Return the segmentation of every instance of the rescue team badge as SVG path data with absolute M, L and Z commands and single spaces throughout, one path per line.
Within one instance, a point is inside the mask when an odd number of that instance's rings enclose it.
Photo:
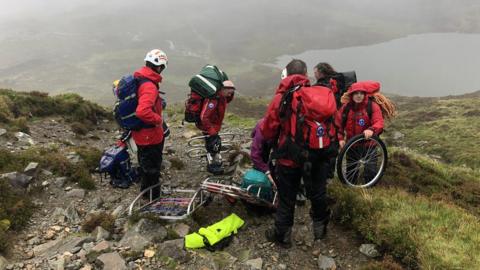
M 317 129 L 316 133 L 317 137 L 322 137 L 324 134 L 324 130 L 323 126 L 319 126 Z
M 362 127 L 365 126 L 365 120 L 362 118 L 358 120 L 358 124 Z
M 209 103 L 208 106 L 209 109 L 213 109 L 215 105 L 213 103 Z

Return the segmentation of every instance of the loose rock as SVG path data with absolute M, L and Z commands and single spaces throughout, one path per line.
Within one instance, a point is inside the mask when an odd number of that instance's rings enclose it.
M 318 266 L 320 270 L 334 270 L 337 268 L 336 265 L 335 261 L 333 258 L 322 255 L 319 255 L 318 260 Z

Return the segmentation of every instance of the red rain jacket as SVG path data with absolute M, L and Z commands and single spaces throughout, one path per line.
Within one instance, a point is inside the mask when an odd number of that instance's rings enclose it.
M 277 88 L 275 95 L 273 99 L 268 107 L 266 114 L 264 118 L 265 119 L 260 127 L 260 130 L 265 140 L 276 141 L 278 136 L 278 147 L 281 147 L 285 141 L 287 136 L 290 132 L 289 128 L 285 124 L 282 130 L 279 130 L 281 123 L 279 116 L 280 104 L 282 97 L 284 93 L 295 85 L 309 86 L 309 81 L 308 77 L 301 75 L 296 74 L 294 75 L 288 76 L 282 80 Z M 279 159 L 278 161 L 281 165 L 291 167 L 295 167 L 299 166 L 292 161 L 287 159 Z
M 353 83 L 347 92 L 351 95 L 353 92 L 362 91 L 366 93 L 363 101 L 358 104 L 351 99 L 349 103 L 343 105 L 336 115 L 335 119 L 335 123 L 338 129 L 338 140 L 347 140 L 356 135 L 362 134 L 364 130 L 369 129 L 373 131 L 375 136 L 383 132 L 384 122 L 381 109 L 379 105 L 372 101 L 372 111 L 371 120 L 367 111 L 368 101 L 369 95 L 380 90 L 380 84 L 377 82 L 369 81 Z M 345 126 L 342 126 L 343 119 L 343 112 L 347 106 L 351 106 L 347 117 Z
M 150 80 L 140 85 L 138 92 L 138 105 L 136 109 L 136 116 L 144 122 L 148 124 L 155 125 L 155 127 L 149 128 L 144 128 L 137 131 L 132 131 L 132 136 L 136 144 L 142 146 L 159 144 L 163 141 L 162 114 L 161 98 L 159 94 L 159 84 L 162 80 L 162 76 L 151 69 L 147 67 L 143 67 L 133 73 L 135 78 L 145 78 Z
M 221 128 L 226 110 L 227 104 L 233 100 L 233 96 L 225 97 L 218 93 L 215 97 L 211 98 L 204 98 L 202 102 L 202 107 L 200 115 L 200 121 L 196 124 L 197 128 L 198 128 L 209 135 L 214 135 L 218 134 Z M 202 99 L 202 97 L 192 91 L 192 98 L 198 99 Z

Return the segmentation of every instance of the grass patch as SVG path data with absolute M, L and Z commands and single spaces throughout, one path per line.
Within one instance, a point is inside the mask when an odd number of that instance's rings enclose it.
M 60 116 L 69 122 L 74 122 L 71 128 L 80 128 L 79 124 L 83 124 L 82 129 L 77 129 L 77 131 L 84 132 L 84 129 L 94 127 L 100 118 L 112 118 L 111 114 L 107 112 L 104 108 L 94 103 L 85 100 L 77 94 L 65 94 L 49 97 L 47 93 L 37 92 L 16 92 L 12 90 L 0 89 L 0 123 L 7 124 L 7 128 L 13 131 L 28 131 L 25 118 L 32 117 Z
M 33 205 L 30 200 L 29 196 L 25 196 L 25 193 L 12 189 L 8 181 L 4 179 L 0 179 L 0 248 L 0 252 L 4 252 L 8 250 L 10 242 L 10 231 L 17 231 L 22 228 L 28 223 L 29 219 L 33 213 Z
M 242 117 L 235 114 L 230 113 L 226 113 L 225 120 L 224 118 L 224 123 L 229 126 L 239 127 L 244 128 L 253 129 L 255 126 L 258 120 L 254 118 L 248 117 Z
M 82 224 L 82 230 L 86 232 L 90 233 L 94 230 L 99 226 L 100 226 L 111 233 L 113 233 L 114 229 L 115 219 L 111 214 L 104 212 L 100 212 L 102 213 L 95 213 L 88 215 Z
M 336 183 L 329 187 L 329 192 L 336 202 L 333 207 L 335 219 L 340 223 L 354 229 L 363 237 L 379 246 L 390 253 L 408 267 L 427 269 L 475 269 L 480 263 L 480 257 L 476 256 L 480 251 L 480 222 L 478 218 L 467 213 L 462 209 L 446 203 L 432 201 L 422 196 L 414 196 L 402 190 L 394 189 L 377 188 L 365 191 L 348 188 Z
M 90 172 L 94 170 L 99 159 L 100 151 L 93 148 L 79 147 L 81 148 L 75 148 L 80 156 L 85 158 L 85 159 L 76 164 L 71 163 L 59 149 L 55 148 L 33 148 L 20 152 L 12 153 L 4 149 L 0 149 L 0 173 L 3 173 L 15 171 L 22 172 L 29 162 L 38 162 L 41 168 L 49 170 L 58 175 L 67 176 L 71 182 L 78 183 L 81 188 L 88 189 L 95 189 L 95 183 L 91 176 Z M 69 152 L 68 148 L 65 152 Z
M 438 156 L 445 162 L 461 166 L 466 166 L 476 169 L 480 169 L 480 145 L 474 143 L 480 135 L 480 114 L 477 113 L 480 106 L 480 99 L 466 96 L 459 97 L 433 98 L 418 98 L 396 97 L 394 98 L 397 103 L 399 111 L 399 115 L 390 125 L 387 129 L 389 131 L 399 131 L 405 135 L 403 139 L 399 140 L 386 139 L 390 144 L 414 149 L 418 152 L 434 156 Z
M 452 166 L 415 153 L 416 152 L 395 148 L 389 148 L 389 165 L 384 176 L 378 186 L 393 187 L 400 188 L 414 194 L 420 194 L 428 197 L 436 201 L 447 201 L 468 210 L 476 216 L 480 216 L 480 173 L 469 168 Z

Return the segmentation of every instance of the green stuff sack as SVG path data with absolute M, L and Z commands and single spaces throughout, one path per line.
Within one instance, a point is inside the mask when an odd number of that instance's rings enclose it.
M 234 234 L 237 234 L 238 229 L 244 225 L 244 221 L 234 213 L 220 221 L 208 227 L 199 229 L 198 233 L 193 233 L 185 236 L 185 247 L 190 249 L 195 248 L 201 248 L 205 247 L 210 250 L 214 250 L 223 244 L 228 243 L 231 239 Z
M 223 82 L 229 79 L 225 72 L 221 71 L 219 68 L 214 65 L 206 65 L 201 69 L 200 73 L 192 77 L 189 82 L 189 86 L 191 90 L 199 95 L 204 98 L 209 98 L 214 96 L 218 90 L 220 90 L 223 86 Z
M 248 191 L 252 194 L 257 195 L 260 187 L 261 187 L 260 194 L 260 198 L 267 200 L 272 200 L 272 185 L 267 176 L 263 173 L 257 170 L 253 169 L 248 169 L 245 173 L 242 178 L 242 182 L 241 187 L 246 189 L 250 186 L 252 186 Z

